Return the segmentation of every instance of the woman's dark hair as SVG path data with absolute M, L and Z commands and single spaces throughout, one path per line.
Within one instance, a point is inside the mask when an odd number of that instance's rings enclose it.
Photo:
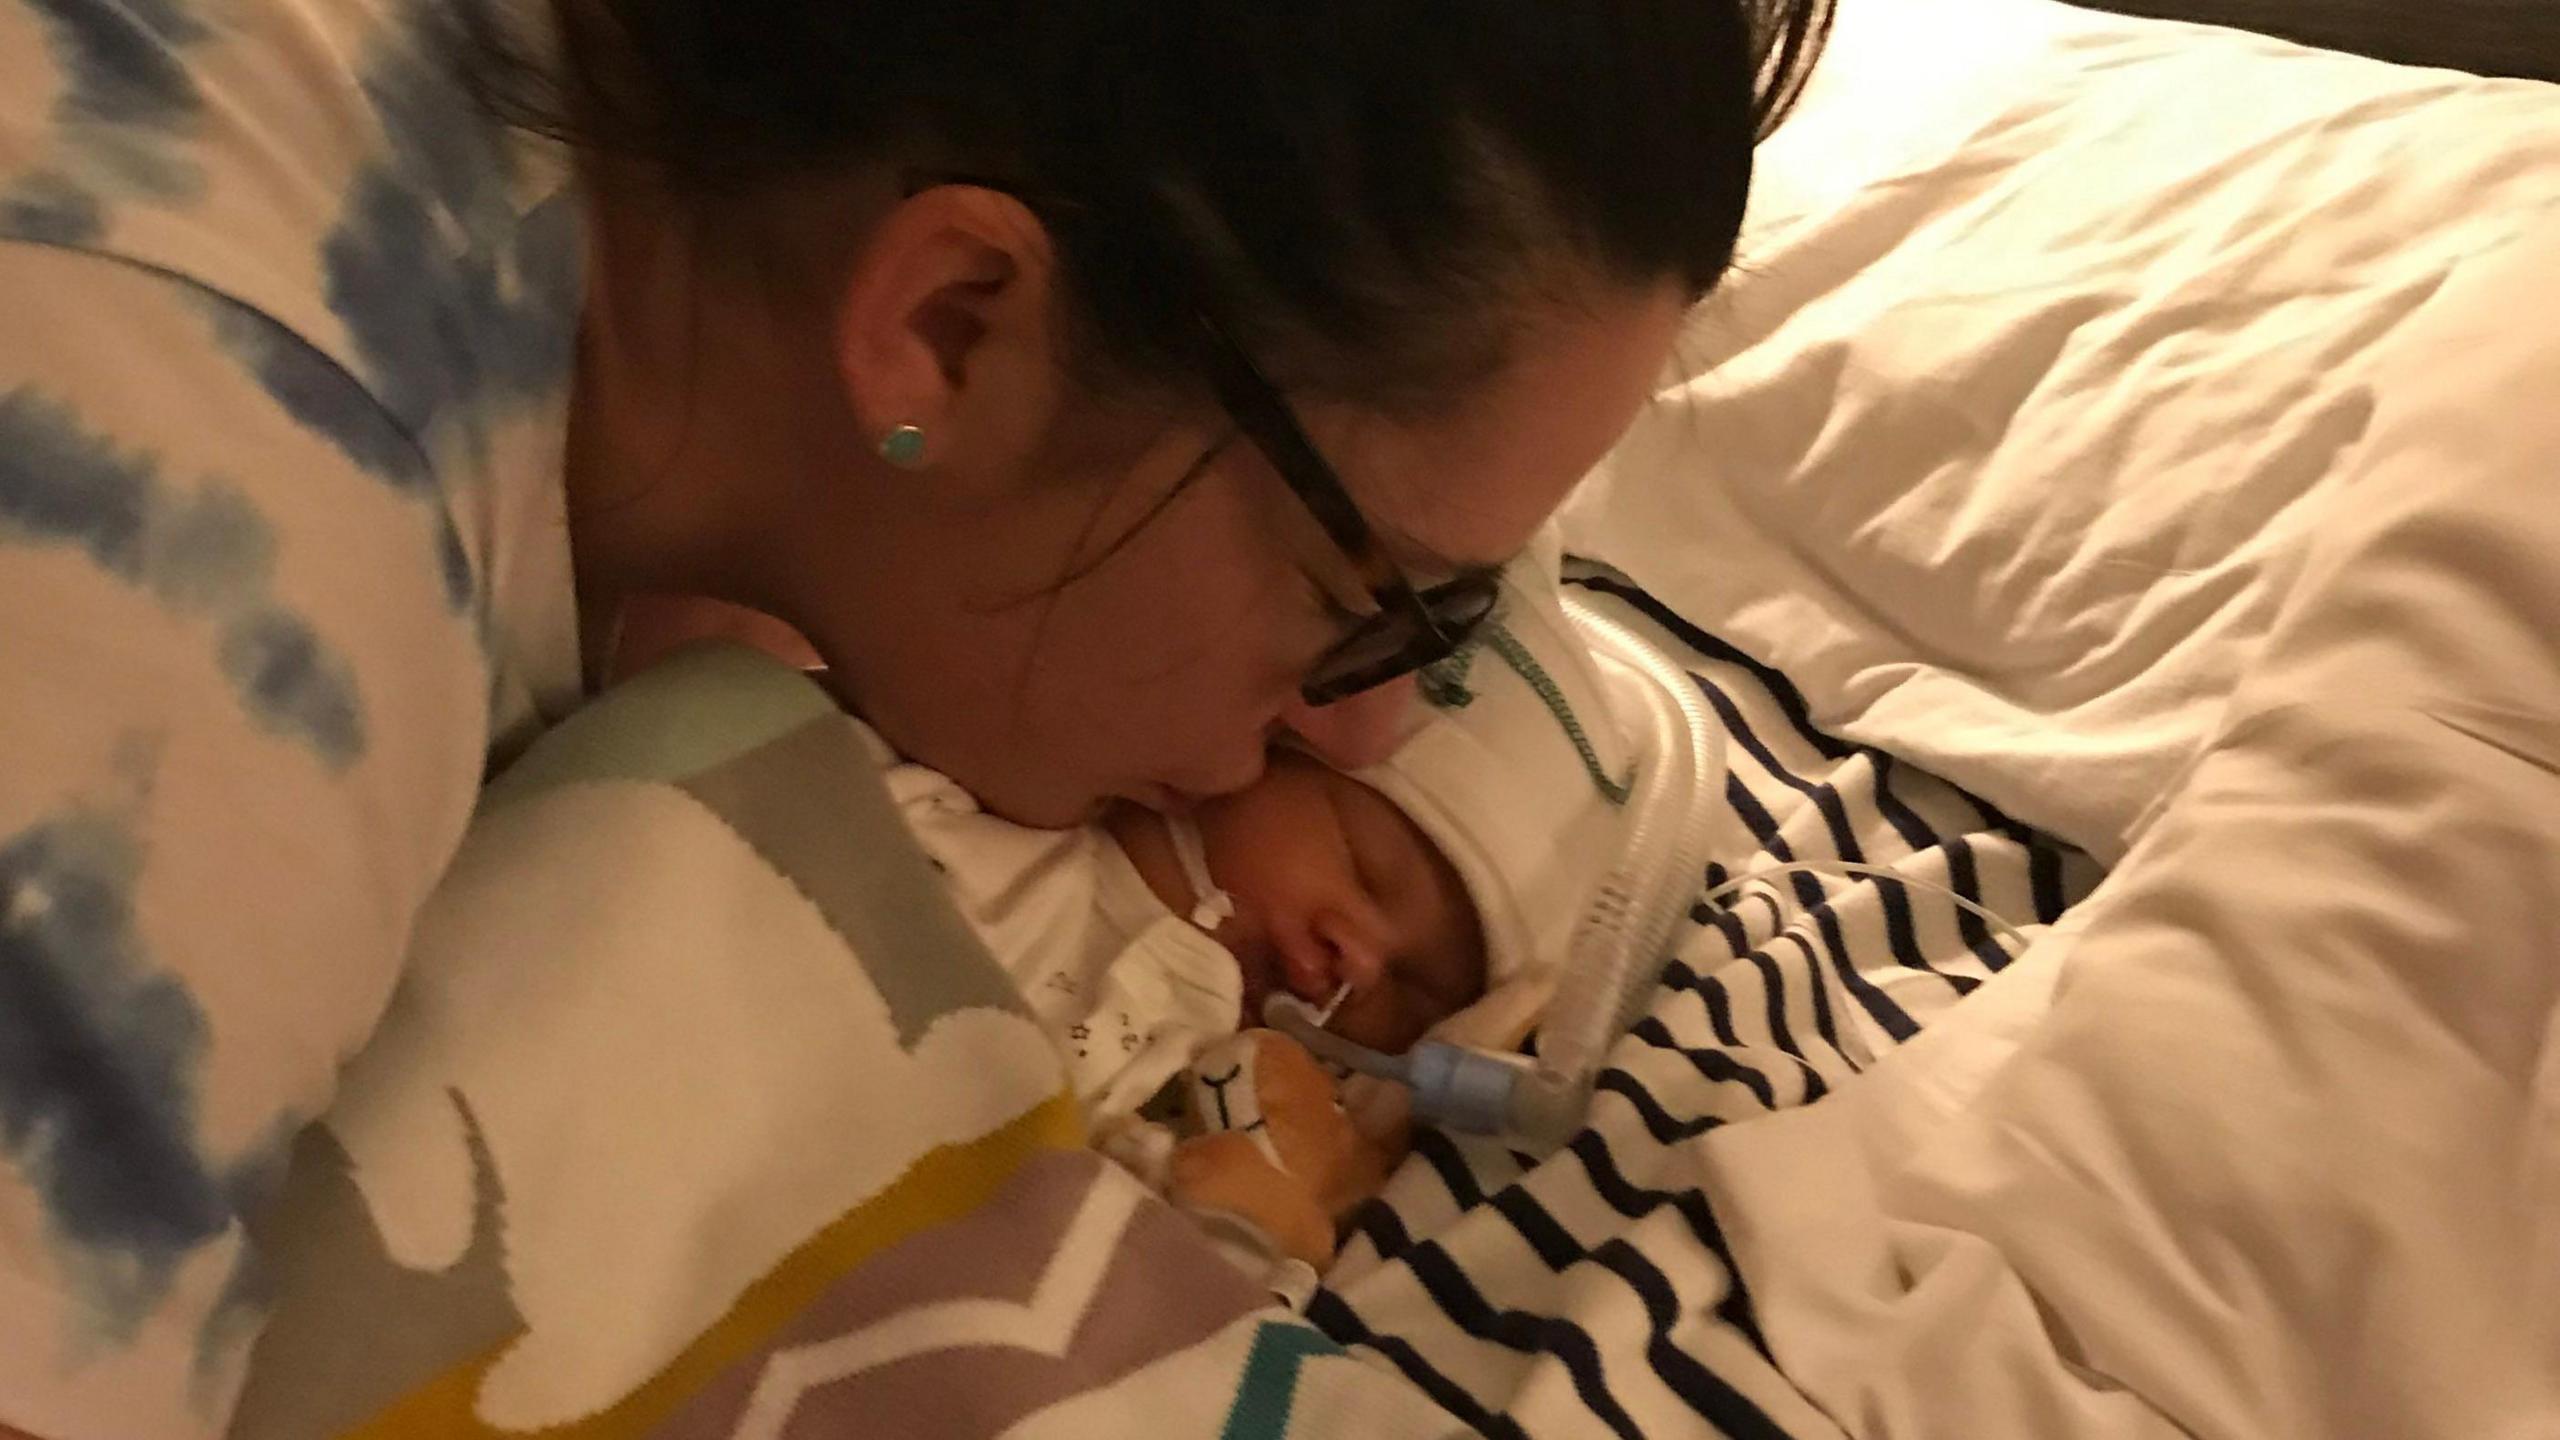
M 509 57 L 485 16 L 472 26 L 482 88 L 509 118 L 645 164 L 681 194 L 727 196 L 865 162 L 1001 185 L 1027 202 L 1053 231 L 1086 359 L 1141 379 L 1194 379 L 1195 315 L 1205 309 L 1285 386 L 1380 404 L 1426 403 L 1498 360 L 1523 301 L 1601 278 L 1706 293 L 1731 263 L 1757 139 L 1772 129 L 1800 88 L 1829 22 L 1830 0 L 1042 0 L 560 0 L 565 65 L 549 73 Z

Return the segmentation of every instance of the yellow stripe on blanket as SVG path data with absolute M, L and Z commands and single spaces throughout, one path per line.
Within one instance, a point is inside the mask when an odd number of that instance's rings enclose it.
M 741 1294 L 733 1306 L 663 1370 L 619 1403 L 582 1421 L 530 1431 L 503 1430 L 480 1419 L 475 1402 L 483 1380 L 522 1334 L 422 1386 L 370 1421 L 344 1433 L 344 1440 L 462 1440 L 539 1434 L 546 1440 L 626 1440 L 659 1425 L 728 1368 L 752 1356 L 845 1276 L 888 1247 L 935 1225 L 962 1217 L 986 1202 L 1026 1160 L 1043 1151 L 1080 1149 L 1086 1143 L 1079 1109 L 1072 1096 L 1063 1093 L 972 1143 L 937 1146 L 881 1193 L 822 1229 Z

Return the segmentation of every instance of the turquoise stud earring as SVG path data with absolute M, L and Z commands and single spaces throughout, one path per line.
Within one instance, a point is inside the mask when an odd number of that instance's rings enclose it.
M 891 429 L 878 445 L 878 452 L 883 460 L 900 469 L 914 470 L 921 467 L 925 457 L 925 434 L 921 428 L 910 424 L 902 424 Z

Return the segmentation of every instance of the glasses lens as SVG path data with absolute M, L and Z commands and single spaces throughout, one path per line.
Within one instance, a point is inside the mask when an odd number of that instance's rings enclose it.
M 1469 640 L 1493 612 L 1500 589 L 1496 575 L 1469 575 L 1419 592 L 1417 608 L 1395 607 L 1366 618 L 1321 658 L 1302 686 L 1302 696 L 1308 704 L 1320 706 L 1351 697 L 1442 660 Z

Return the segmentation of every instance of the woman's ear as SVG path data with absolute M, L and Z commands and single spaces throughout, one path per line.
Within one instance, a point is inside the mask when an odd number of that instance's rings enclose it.
M 833 334 L 839 374 L 855 420 L 883 457 L 905 469 L 926 470 L 964 485 L 1017 475 L 1064 403 L 1055 321 L 1057 272 L 1049 233 L 1027 207 L 1013 197 L 975 186 L 935 186 L 904 198 L 891 209 L 854 260 L 839 293 Z

